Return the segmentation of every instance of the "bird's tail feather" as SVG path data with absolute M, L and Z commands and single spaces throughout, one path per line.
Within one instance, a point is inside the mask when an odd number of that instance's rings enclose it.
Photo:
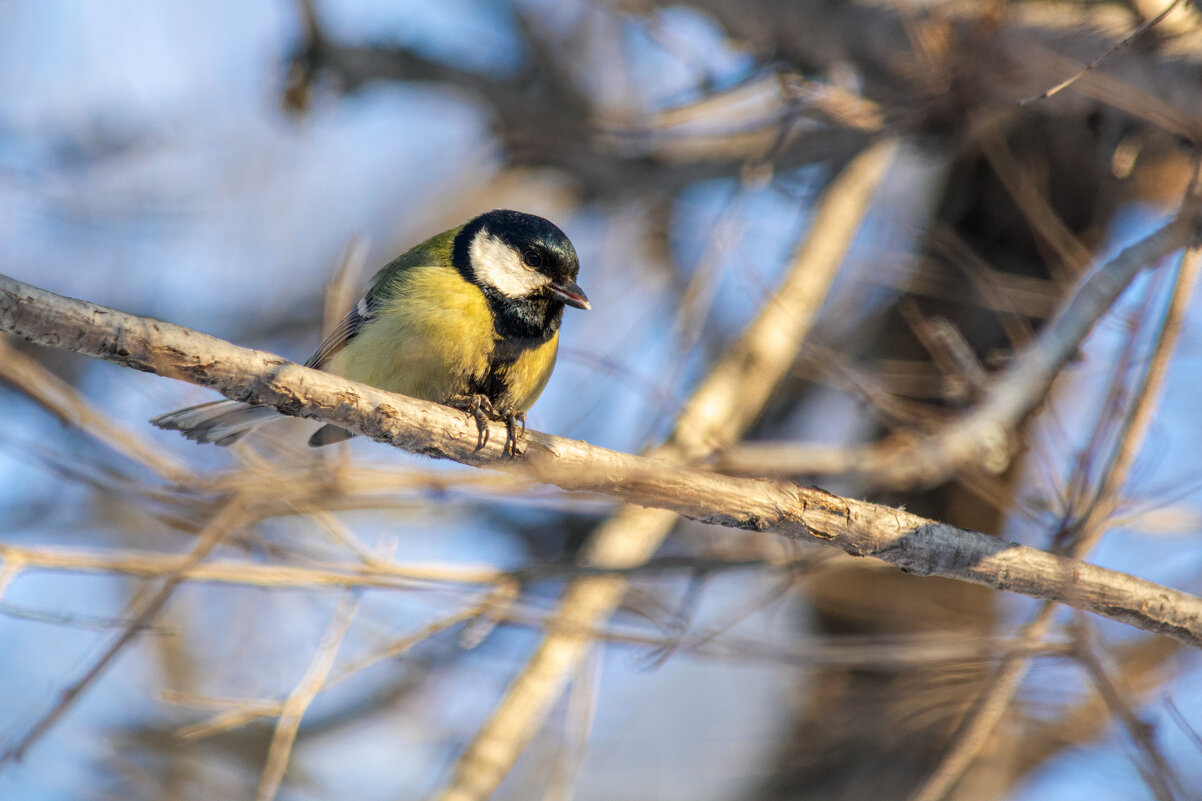
M 331 444 L 342 442 L 355 436 L 355 434 L 340 427 L 331 424 L 327 424 L 313 434 L 308 441 L 308 445 L 313 448 L 322 447 Z
M 274 409 L 268 406 L 253 405 L 231 400 L 220 400 L 177 410 L 152 418 L 149 423 L 163 429 L 180 431 L 186 438 L 202 443 L 210 442 L 223 447 L 231 445 L 246 434 L 280 417 Z

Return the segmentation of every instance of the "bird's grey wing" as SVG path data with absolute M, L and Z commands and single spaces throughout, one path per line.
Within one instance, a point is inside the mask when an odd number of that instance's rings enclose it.
M 342 320 L 323 340 L 313 355 L 306 361 L 305 366 L 316 369 L 323 369 L 330 359 L 347 345 L 373 317 L 379 302 L 374 296 L 375 283 L 372 288 L 347 314 Z M 327 424 L 317 431 L 308 441 L 311 448 L 343 441 L 355 435 L 333 424 Z
M 343 349 L 351 339 L 353 339 L 374 316 L 380 302 L 370 290 L 347 314 L 342 320 L 323 340 L 316 351 L 305 363 L 306 367 L 322 369 L 334 355 Z

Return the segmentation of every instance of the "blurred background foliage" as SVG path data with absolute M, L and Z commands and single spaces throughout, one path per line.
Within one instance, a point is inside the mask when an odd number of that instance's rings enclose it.
M 1202 36 L 1193 2 L 1125 41 L 1171 4 L 1146 0 L 1028 2 L 534 0 L 182 2 L 7 0 L 0 12 L 0 271 L 42 287 L 303 360 L 377 266 L 421 239 L 489 208 L 514 207 L 553 218 L 576 243 L 593 312 L 568 315 L 557 374 L 529 419 L 533 428 L 634 452 L 663 440 L 691 389 L 773 293 L 809 227 L 813 201 L 859 151 L 885 137 L 900 143 L 810 337 L 748 438 L 842 449 L 908 426 L 930 431 L 978 397 L 984 382 L 1043 323 L 1086 270 L 1172 213 L 1189 178 L 1202 116 Z M 305 711 L 278 798 L 429 798 L 447 783 L 454 763 L 530 651 L 587 535 L 614 507 L 361 442 L 315 454 L 283 426 L 230 451 L 198 447 L 144 423 L 160 411 L 212 398 L 212 392 L 5 339 L 0 397 L 0 530 L 4 545 L 81 558 L 73 570 L 23 570 L 10 557 L 0 572 L 0 744 L 10 757 L 0 769 L 2 798 L 253 798 L 280 709 L 323 652 L 334 658 L 325 688 Z M 1202 661 L 1152 636 L 1058 612 L 1035 644 L 1023 641 L 1035 602 L 752 535 L 682 522 L 653 562 L 635 572 L 624 606 L 495 797 L 509 799 L 904 799 L 942 767 L 999 674 L 1020 662 L 1028 671 L 947 799 L 1195 798 L 1202 783 Z M 1141 277 L 1102 322 L 1023 433 L 1024 453 L 1001 477 L 968 468 L 940 487 L 903 492 L 843 474 L 789 473 L 793 478 L 1044 548 L 1073 542 L 1113 464 L 1175 282 L 1172 264 Z M 1199 586 L 1198 315 L 1187 315 L 1160 406 L 1090 559 L 1195 593 Z M 184 553 L 239 487 L 252 499 L 251 521 L 217 552 L 228 578 L 167 584 L 162 612 L 148 623 L 135 614 L 165 585 L 130 575 L 138 556 Z M 413 574 L 377 589 L 275 588 L 254 567 L 330 568 L 384 562 Z M 1070 88 L 1034 99 L 1107 53 Z M 78 696 L 61 696 L 99 663 L 105 666 Z

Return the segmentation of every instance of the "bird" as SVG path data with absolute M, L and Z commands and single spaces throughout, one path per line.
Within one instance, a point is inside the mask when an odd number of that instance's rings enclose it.
M 478 449 L 488 444 L 488 420 L 504 421 L 507 430 L 506 455 L 518 456 L 518 440 L 524 435 L 526 414 L 545 388 L 556 363 L 560 327 L 565 306 L 588 311 L 591 303 L 577 282 L 579 258 L 568 236 L 548 219 L 518 211 L 499 208 L 479 215 L 461 225 L 433 236 L 392 260 L 374 275 L 365 294 L 326 337 L 304 365 L 366 384 L 457 408 L 476 420 L 479 430 Z M 228 447 L 251 431 L 282 417 L 272 407 L 229 400 L 220 400 L 165 413 L 149 421 L 159 428 L 179 431 L 190 440 Z M 329 423 L 310 436 L 309 446 L 319 447 L 346 440 L 354 434 Z

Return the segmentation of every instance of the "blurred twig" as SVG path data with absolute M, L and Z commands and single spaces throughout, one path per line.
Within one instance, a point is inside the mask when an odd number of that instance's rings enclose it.
M 1134 401 L 1122 418 L 1116 438 L 1118 444 L 1109 469 L 1081 510 L 1072 510 L 1081 516 L 1070 527 L 1077 537 L 1062 536 L 1058 538 L 1065 552 L 1075 554 L 1087 553 L 1107 529 L 1107 523 L 1117 512 L 1122 497 L 1121 492 L 1155 415 L 1167 376 L 1168 366 L 1180 336 L 1202 265 L 1202 249 L 1192 248 L 1182 255 L 1174 290 L 1156 338 L 1152 354 L 1139 383 L 1133 390 Z
M 1011 432 L 1044 398 L 1053 381 L 1102 316 L 1139 272 L 1176 250 L 1191 244 L 1197 236 L 1202 195 L 1194 188 L 1173 220 L 1089 274 L 1058 314 L 1034 340 L 1020 350 L 1003 374 L 992 382 L 982 401 L 967 413 L 932 434 L 898 432 L 883 441 L 859 450 L 852 459 L 856 473 L 878 486 L 897 488 L 938 485 L 960 469 L 973 468 L 999 473 L 1008 466 L 1015 445 Z M 769 456 L 777 467 L 786 465 L 789 445 L 776 446 L 760 445 L 755 448 L 761 457 Z M 743 472 L 753 468 L 751 461 L 736 454 L 728 458 Z M 788 473 L 807 473 L 805 461 L 798 461 Z
M 1163 700 L 1164 704 L 1169 715 L 1197 750 L 1202 754 L 1202 734 L 1200 734 L 1195 726 L 1191 725 L 1181 712 L 1172 698 L 1165 696 Z
M 166 699 L 179 704 L 207 708 L 221 708 L 221 712 L 208 720 L 183 727 L 176 732 L 178 736 L 188 739 L 201 739 L 244 726 L 260 718 L 278 716 L 283 712 L 284 704 L 276 701 L 203 697 L 191 694 L 163 693 Z M 422 642 L 447 629 L 478 616 L 489 602 L 493 594 L 489 593 L 483 601 L 470 603 L 461 609 L 425 624 L 417 631 L 396 639 L 372 654 L 343 666 L 336 674 L 326 676 L 316 692 L 323 692 L 362 670 L 385 660 L 400 657 Z
M 1111 716 L 1117 719 L 1127 731 L 1146 762 L 1135 760 L 1137 769 L 1159 801 L 1172 801 L 1180 796 L 1182 789 L 1179 781 L 1166 760 L 1164 755 L 1151 737 L 1149 728 L 1138 716 L 1132 706 L 1130 689 L 1120 690 L 1116 678 L 1112 678 L 1095 651 L 1095 643 L 1088 622 L 1079 618 L 1074 622 L 1073 629 L 1078 645 L 1075 656 L 1078 662 L 1083 666 L 1098 694 L 1102 699 Z
M 901 637 L 881 635 L 857 637 L 808 638 L 800 644 L 755 641 L 706 630 L 682 641 L 678 636 L 640 633 L 627 627 L 610 627 L 573 631 L 592 640 L 682 652 L 722 661 L 735 660 L 811 667 L 827 665 L 879 668 L 883 667 L 914 668 L 932 665 L 963 665 L 992 661 L 1001 656 L 1020 654 L 1030 657 L 1070 657 L 1075 647 L 1070 641 L 1035 641 L 1003 637 L 952 635 L 925 633 Z M 274 700 L 217 697 L 167 691 L 161 695 L 166 701 L 188 707 L 221 710 L 210 719 L 179 728 L 175 735 L 187 739 L 202 739 L 248 725 L 258 719 L 279 716 L 284 705 Z M 346 665 L 327 679 L 321 688 L 322 693 L 381 661 L 396 659 L 410 652 L 415 646 L 448 629 L 479 617 L 492 602 L 493 593 L 446 614 Z M 503 612 L 502 623 L 547 631 L 554 618 L 551 611 L 514 608 Z
M 994 172 L 1021 212 L 1035 236 L 1052 251 L 1044 261 L 1056 282 L 1069 282 L 1086 270 L 1093 260 L 1093 255 L 1064 222 L 1052 204 L 1046 188 L 1038 185 L 1029 168 L 1024 168 L 1015 156 L 998 125 L 992 120 L 985 120 L 978 123 L 980 145 Z
M 725 559 L 714 557 L 660 557 L 635 565 L 627 566 L 549 563 L 508 570 L 467 564 L 405 563 L 374 561 L 367 563 L 314 563 L 295 565 L 217 560 L 191 565 L 181 570 L 176 555 L 108 549 L 102 552 L 61 548 L 28 548 L 0 544 L 0 561 L 15 574 L 26 569 L 90 573 L 112 573 L 147 578 L 157 578 L 177 573 L 191 582 L 233 584 L 272 589 L 298 588 L 319 589 L 356 588 L 404 589 L 434 585 L 485 586 L 563 578 L 656 575 L 671 572 L 714 573 L 745 569 L 792 571 L 809 566 L 813 560 Z
M 122 633 L 115 639 L 81 676 L 62 691 L 55 706 L 37 720 L 29 730 L 0 755 L 0 765 L 22 759 L 26 751 L 47 731 L 55 724 L 125 648 L 159 613 L 183 580 L 183 573 L 203 560 L 235 530 L 248 522 L 241 497 L 235 497 L 220 510 L 202 532 L 190 554 L 175 558 L 174 568 L 159 588 L 134 614 Z
M 567 65 L 578 56 L 571 43 L 579 32 L 559 30 L 552 38 L 519 7 L 512 16 L 526 59 L 515 73 L 475 71 L 428 56 L 418 49 L 381 44 L 343 45 L 325 33 L 312 0 L 298 0 L 302 36 L 290 59 L 288 81 L 282 92 L 285 105 L 295 112 L 307 111 L 317 86 L 350 93 L 377 82 L 431 82 L 451 86 L 475 96 L 492 113 L 494 133 L 504 146 L 510 163 L 558 167 L 582 184 L 587 194 L 615 197 L 669 193 L 708 178 L 737 176 L 747 163 L 770 158 L 776 167 L 785 169 L 848 154 L 867 141 L 865 131 L 879 129 L 882 118 L 876 104 L 847 91 L 777 80 L 775 74 L 760 83 L 770 96 L 767 110 L 748 123 L 746 112 L 722 115 L 727 124 L 723 130 L 679 131 L 660 115 L 649 115 L 635 123 L 611 120 L 612 112 L 593 98 Z M 822 119 L 803 131 L 794 123 L 801 111 L 814 112 Z M 725 92 L 710 96 L 729 107 Z M 729 92 L 738 107 L 743 92 Z
M 361 597 L 360 593 L 351 593 L 344 596 L 335 612 L 306 672 L 282 706 L 269 749 L 256 795 L 256 801 L 272 801 L 280 787 L 304 712 L 324 686 L 340 646 L 358 610 Z
M 66 423 L 79 428 L 107 446 L 146 467 L 168 481 L 184 481 L 192 474 L 188 469 L 161 450 L 148 443 L 141 434 L 118 424 L 110 417 L 92 407 L 76 388 L 52 373 L 32 358 L 19 351 L 3 338 L 0 338 L 0 378 L 10 382 Z
M 1077 529 L 1080 533 L 1066 550 L 1074 556 L 1083 555 L 1096 543 L 1118 503 L 1119 491 L 1125 482 L 1159 401 L 1168 364 L 1177 343 L 1186 310 L 1202 264 L 1202 251 L 1193 247 L 1183 254 L 1173 295 L 1139 389 L 1133 396 L 1133 403 L 1120 434 L 1119 446 L 1106 474 L 1100 483 L 1100 491 Z M 1018 689 L 1028 664 L 1022 657 L 1011 657 L 1004 661 L 970 719 L 962 726 L 961 733 L 927 781 L 912 797 L 912 801 L 937 801 L 945 797 L 980 752 L 1000 721 Z M 1048 631 L 1056 604 L 1046 603 L 1024 630 L 1024 636 L 1041 639 Z

